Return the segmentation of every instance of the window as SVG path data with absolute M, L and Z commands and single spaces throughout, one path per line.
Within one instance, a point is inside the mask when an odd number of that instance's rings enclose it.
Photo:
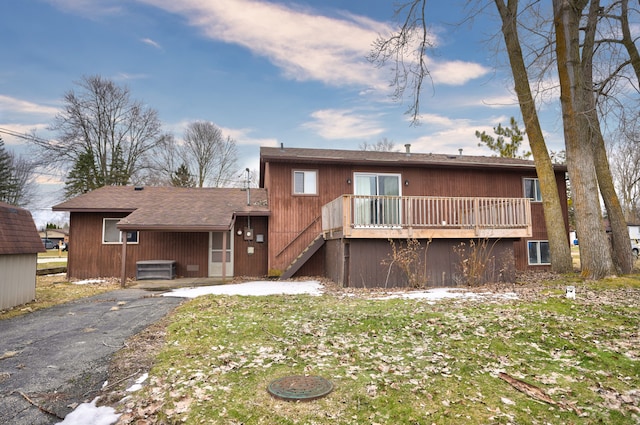
M 541 265 L 550 264 L 550 256 L 549 245 L 548 241 L 528 241 L 528 256 L 530 265 Z
M 294 171 L 294 194 L 303 195 L 317 195 L 317 171 Z
M 105 218 L 103 221 L 103 235 L 102 240 L 103 244 L 119 244 L 122 242 L 121 237 L 121 232 L 116 226 L 121 219 L 119 218 L 111 219 L 113 218 Z M 138 243 L 138 231 L 127 231 L 126 234 L 127 243 Z
M 524 178 L 524 197 L 532 200 L 536 202 L 542 202 L 542 197 L 540 192 L 540 188 L 539 179 L 535 178 Z

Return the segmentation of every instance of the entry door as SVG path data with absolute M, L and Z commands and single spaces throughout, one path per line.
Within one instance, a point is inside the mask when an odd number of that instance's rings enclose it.
M 393 174 L 355 173 L 355 195 L 379 196 L 381 198 L 357 198 L 355 204 L 355 224 L 365 226 L 369 225 L 384 226 L 400 225 L 400 175 Z
M 210 232 L 210 239 L 209 272 L 209 277 L 222 277 L 222 264 L 223 252 L 226 252 L 226 264 L 225 277 L 233 277 L 233 239 L 230 231 L 225 232 Z M 226 232 L 226 250 L 223 250 L 223 237 Z

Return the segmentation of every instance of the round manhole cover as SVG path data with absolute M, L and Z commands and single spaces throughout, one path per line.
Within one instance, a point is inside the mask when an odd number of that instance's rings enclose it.
M 317 376 L 289 376 L 277 379 L 271 382 L 268 387 L 268 392 L 273 396 L 280 399 L 290 401 L 305 401 L 314 400 L 325 396 L 331 392 L 333 388 L 333 384 L 324 378 Z

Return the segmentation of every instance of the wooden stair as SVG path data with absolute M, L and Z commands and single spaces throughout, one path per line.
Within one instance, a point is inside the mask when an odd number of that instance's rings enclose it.
M 300 254 L 287 268 L 280 277 L 280 280 L 283 280 L 291 278 L 324 244 L 325 240 L 322 234 L 319 234 Z

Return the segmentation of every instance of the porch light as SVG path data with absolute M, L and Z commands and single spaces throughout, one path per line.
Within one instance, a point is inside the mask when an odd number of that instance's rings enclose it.
M 237 231 L 237 235 L 240 236 L 242 236 L 242 232 L 243 233 L 241 229 L 238 229 Z
M 347 178 L 346 182 L 349 186 L 352 182 L 353 181 L 349 178 Z
M 405 186 L 409 186 L 409 180 L 405 180 L 404 183 Z

